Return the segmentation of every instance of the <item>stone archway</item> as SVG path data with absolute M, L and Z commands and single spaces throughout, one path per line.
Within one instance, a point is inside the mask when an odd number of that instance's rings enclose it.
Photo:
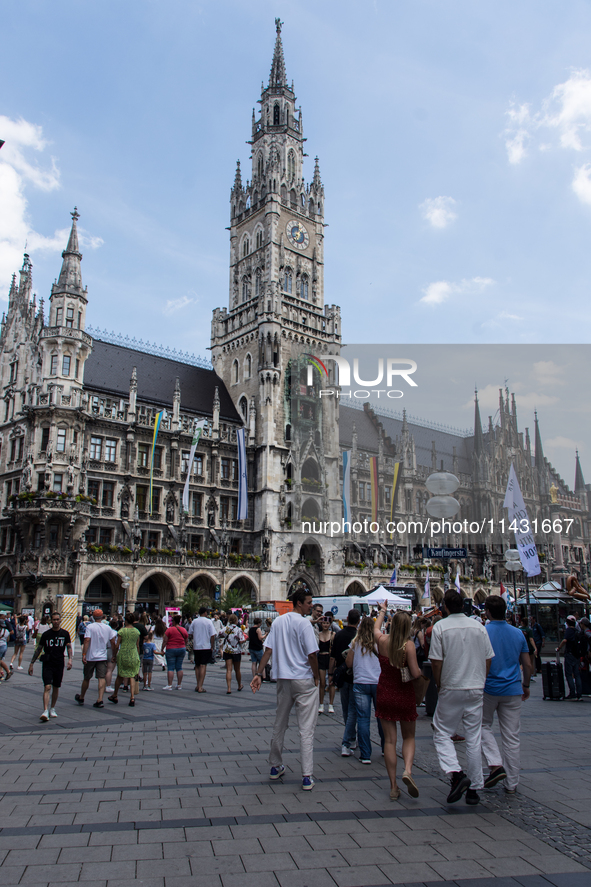
M 198 573 L 190 580 L 186 587 L 186 590 L 192 590 L 213 601 L 215 600 L 215 589 L 216 584 L 212 578 L 206 573 Z
M 233 579 L 232 584 L 228 587 L 228 591 L 240 592 L 246 597 L 247 601 L 256 602 L 257 598 L 257 587 L 250 577 L 246 575 L 242 575 Z
M 118 606 L 123 606 L 123 592 L 121 586 L 121 578 L 118 574 L 106 569 L 94 575 L 86 585 L 82 607 L 82 615 L 91 615 L 94 610 L 99 609 L 107 616 L 115 616 Z
M 365 596 L 368 592 L 361 583 L 357 580 L 353 580 L 345 589 L 344 594 L 350 596 Z
M 150 612 L 158 612 L 163 618 L 167 607 L 174 606 L 176 599 L 176 589 L 172 581 L 169 576 L 162 572 L 158 571 L 146 576 L 141 583 L 137 592 L 135 605 L 137 610 L 147 610 Z
M 319 596 L 319 590 L 313 579 L 308 574 L 297 574 L 289 584 L 287 597 L 289 599 L 294 592 L 302 588 L 309 592 L 314 597 Z
M 474 597 L 474 602 L 479 605 L 482 605 L 486 601 L 487 595 L 486 591 L 480 585 L 476 590 Z

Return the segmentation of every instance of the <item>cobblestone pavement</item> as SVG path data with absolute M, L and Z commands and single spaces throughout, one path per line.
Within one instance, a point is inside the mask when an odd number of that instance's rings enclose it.
M 19 672 L 0 691 L 2 705 L 0 858 L 2 887 L 86 884 L 109 887 L 137 884 L 153 887 L 380 887 L 391 884 L 458 885 L 472 887 L 591 887 L 591 765 L 584 754 L 591 702 L 542 702 L 540 683 L 534 684 L 533 698 L 524 705 L 522 779 L 519 795 L 507 797 L 500 788 L 482 794 L 481 806 L 445 805 L 447 788 L 435 763 L 429 719 L 422 713 L 417 724 L 417 766 L 414 774 L 422 796 L 415 802 L 404 793 L 398 803 L 389 802 L 385 767 L 376 743 L 371 767 L 340 757 L 340 715 L 320 715 L 316 737 L 315 772 L 317 783 L 313 792 L 301 792 L 296 725 L 287 734 L 286 777 L 278 783 L 268 781 L 267 751 L 275 704 L 275 687 L 267 684 L 254 698 L 246 686 L 248 666 L 244 667 L 245 690 L 228 698 L 220 666 L 209 667 L 206 695 L 197 695 L 187 672 L 184 691 L 164 693 L 161 673 L 154 673 L 154 693 L 140 693 L 136 707 L 128 708 L 124 693 L 118 706 L 93 709 L 94 693 L 89 693 L 84 708 L 73 701 L 81 678 L 79 659 L 62 687 L 57 720 L 41 724 L 41 680 Z

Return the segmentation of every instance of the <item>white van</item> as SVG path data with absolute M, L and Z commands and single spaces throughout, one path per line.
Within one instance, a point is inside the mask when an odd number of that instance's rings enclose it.
M 326 596 L 313 597 L 313 604 L 322 604 L 324 612 L 331 611 L 335 620 L 341 620 L 345 625 L 347 620 L 347 615 L 350 609 L 357 609 L 364 615 L 369 615 L 372 610 L 378 610 L 377 605 L 368 605 L 364 600 L 364 596 L 338 596 L 334 597 Z M 400 586 L 391 586 L 386 590 L 392 593 L 400 594 L 405 591 L 407 597 L 412 588 Z

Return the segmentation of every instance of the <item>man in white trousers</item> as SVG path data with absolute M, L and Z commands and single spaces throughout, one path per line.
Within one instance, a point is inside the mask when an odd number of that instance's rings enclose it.
M 482 737 L 482 750 L 489 766 L 490 772 L 484 783 L 484 789 L 491 788 L 503 780 L 506 793 L 514 794 L 519 781 L 520 761 L 520 719 L 522 702 L 529 698 L 530 692 L 529 688 L 532 668 L 528 643 L 522 631 L 508 624 L 505 618 L 506 604 L 502 597 L 492 594 L 485 602 L 485 611 L 489 622 L 486 627 L 495 655 L 484 687 Z M 502 757 L 492 731 L 493 719 L 496 711 L 503 750 Z
M 318 646 L 312 623 L 305 618 L 312 611 L 312 595 L 304 589 L 300 589 L 292 595 L 293 612 L 280 615 L 273 621 L 271 629 L 264 642 L 265 651 L 250 686 L 254 694 L 260 689 L 266 665 L 272 655 L 272 677 L 277 683 L 277 708 L 270 749 L 270 778 L 275 781 L 285 774 L 285 768 L 282 762 L 283 744 L 291 710 L 295 704 L 299 731 L 303 790 L 310 790 L 314 787 L 313 772 L 313 752 L 314 734 L 318 716 L 318 693 L 319 677 L 317 656 Z
M 434 742 L 441 768 L 450 776 L 451 787 L 447 799 L 447 803 L 455 803 L 466 793 L 466 804 L 475 805 L 479 803 L 478 789 L 483 787 L 481 744 L 483 690 L 494 653 L 487 631 L 481 624 L 464 615 L 461 595 L 454 589 L 446 592 L 443 605 L 447 617 L 436 623 L 432 631 L 429 657 L 439 693 L 437 707 L 433 718 Z M 461 769 L 452 737 L 462 720 L 466 741 L 467 775 Z

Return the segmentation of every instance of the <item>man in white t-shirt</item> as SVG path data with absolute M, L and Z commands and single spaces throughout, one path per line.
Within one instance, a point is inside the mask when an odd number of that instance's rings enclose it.
M 456 803 L 466 792 L 466 804 L 477 805 L 479 800 L 476 790 L 483 787 L 483 775 L 481 753 L 481 738 L 483 707 L 483 690 L 494 653 L 487 631 L 480 623 L 464 615 L 462 598 L 456 590 L 450 590 L 445 593 L 443 606 L 448 615 L 432 628 L 429 657 L 439 693 L 437 706 L 433 720 L 434 742 L 441 768 L 450 776 L 451 788 L 447 798 L 448 803 Z M 467 775 L 461 770 L 452 736 L 456 733 L 460 721 L 463 721 L 466 743 Z
M 217 652 L 217 658 L 221 658 L 222 640 L 220 636 L 224 629 L 224 626 L 222 622 L 218 613 L 216 613 L 211 621 L 214 629 L 216 633 L 216 639 L 214 643 L 214 657 Z M 218 647 L 216 652 L 216 646 Z
M 74 696 L 79 705 L 83 705 L 91 679 L 95 673 L 98 680 L 98 699 L 92 706 L 100 709 L 104 707 L 103 697 L 106 686 L 107 662 L 110 657 L 115 658 L 117 638 L 117 632 L 112 629 L 107 622 L 103 622 L 104 615 L 102 610 L 98 609 L 93 612 L 94 623 L 87 623 L 82 647 L 83 679 L 80 692 Z
M 207 618 L 207 608 L 202 606 L 199 610 L 198 617 L 195 618 L 188 630 L 189 635 L 193 637 L 193 645 L 195 673 L 197 683 L 195 691 L 200 693 L 206 692 L 203 688 L 207 666 L 211 661 L 216 638 L 216 631 L 211 620 Z
M 279 616 L 273 621 L 271 629 L 264 642 L 265 651 L 250 686 L 253 692 L 257 692 L 261 687 L 266 665 L 272 655 L 272 677 L 277 683 L 277 708 L 270 749 L 270 778 L 274 780 L 281 778 L 285 772 L 282 758 L 284 739 L 291 710 L 295 703 L 297 721 L 300 734 L 300 745 L 302 773 L 302 788 L 310 791 L 313 787 L 313 751 L 314 735 L 318 714 L 318 692 L 319 678 L 317 654 L 318 647 L 312 623 L 305 618 L 312 610 L 312 595 L 301 588 L 292 595 L 293 612 Z

